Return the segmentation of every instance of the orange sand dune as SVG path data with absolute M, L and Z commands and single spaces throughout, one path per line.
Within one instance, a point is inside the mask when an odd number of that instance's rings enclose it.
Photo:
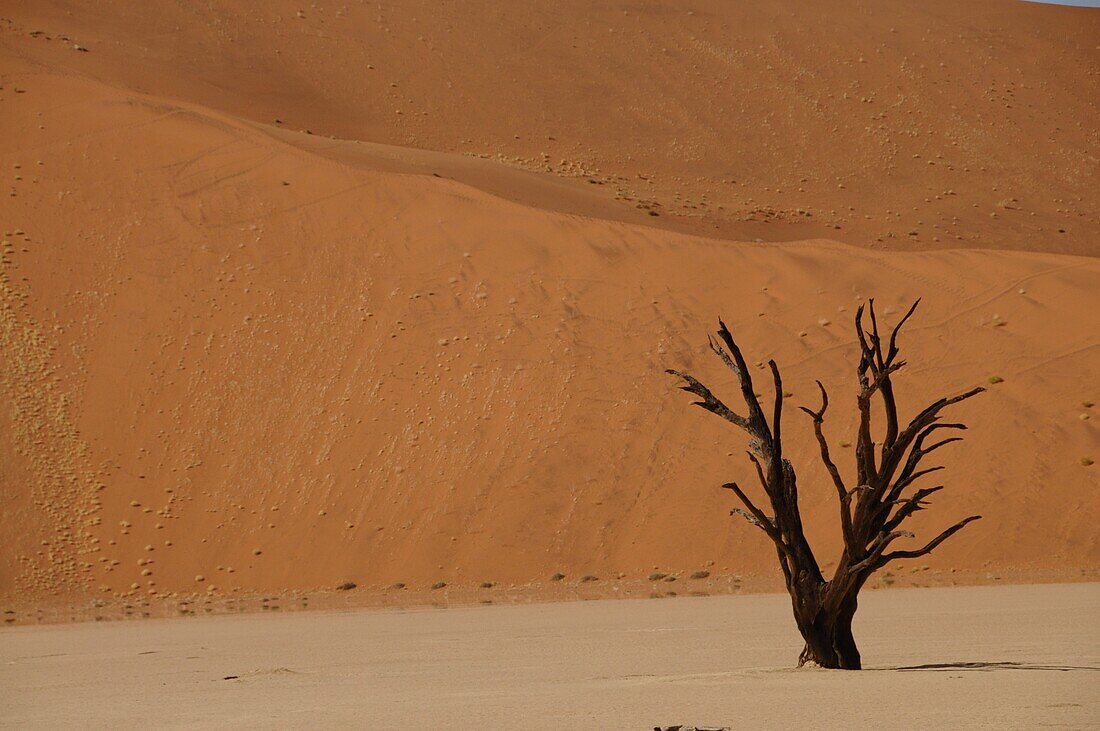
M 751 484 L 740 436 L 689 404 L 662 370 L 682 366 L 728 390 L 731 380 L 705 348 L 705 332 L 721 314 L 740 337 L 751 360 L 778 360 L 795 403 L 816 404 L 815 377 L 834 394 L 827 430 L 838 443 L 853 436 L 854 351 L 850 321 L 858 301 L 871 294 L 893 315 L 919 295 L 925 302 L 904 343 L 911 366 L 901 383 L 904 408 L 998 377 L 1004 381 L 955 412 L 973 426 L 966 443 L 946 457 L 948 488 L 914 526 L 927 534 L 968 513 L 986 515 L 927 559 L 933 570 L 1094 577 L 1100 561 L 1096 467 L 1081 464 L 1100 455 L 1093 402 L 1100 372 L 1100 260 L 1058 253 L 978 250 L 878 251 L 820 239 L 780 246 L 726 241 L 669 230 L 597 186 L 454 155 L 322 139 L 261 123 L 271 99 L 249 84 L 243 57 L 224 75 L 206 60 L 168 74 L 175 53 L 200 47 L 207 27 L 193 17 L 175 36 L 141 36 L 134 29 L 174 18 L 120 7 L 112 22 L 38 3 L 5 10 L 0 98 L 0 163 L 10 188 L 0 200 L 5 245 L 0 286 L 0 476 L 6 508 L 0 516 L 0 597 L 4 603 L 72 601 L 89 594 L 306 590 L 350 580 L 367 587 L 542 581 L 551 574 L 643 577 L 654 569 L 775 576 L 773 550 L 750 527 L 728 517 L 729 497 L 715 486 L 732 478 Z M 1096 244 L 1095 199 L 1047 204 L 1025 228 L 1026 209 L 967 219 L 965 244 L 1084 252 Z M 1069 196 L 1095 182 L 1095 166 L 1055 167 L 1039 148 L 1003 158 L 1019 139 L 997 131 L 965 153 L 991 162 L 985 180 L 1018 180 L 1003 165 L 1025 166 L 1030 190 Z M 787 423 L 808 524 L 825 560 L 836 552 L 835 499 L 810 445 L 807 420 L 792 409 Z M 1028 27 L 1038 64 L 1051 27 L 1081 39 L 1093 16 L 974 3 L 974 19 L 994 6 Z M 893 189 L 872 178 L 826 195 L 872 207 L 910 195 L 924 184 L 893 171 Z M 794 158 L 816 180 L 833 164 L 870 165 L 813 133 Z M 381 129 L 293 87 L 285 93 L 321 124 L 347 113 L 346 133 Z M 87 54 L 29 32 L 36 12 L 49 32 L 88 27 Z M 640 145 L 665 161 L 662 186 L 675 179 L 675 165 L 707 167 L 687 149 L 656 150 Z M 961 186 L 927 210 L 968 212 L 978 189 Z M 1055 114 L 1087 119 L 1096 98 L 1078 89 Z M 1091 131 L 1067 122 L 1060 155 L 1077 156 Z M 612 118 L 558 141 L 595 139 L 619 122 Z M 399 139 L 379 133 L 371 139 L 453 147 L 440 138 Z M 602 10 L 570 19 L 590 37 Z M 1065 240 L 1035 233 L 1068 220 Z M 707 13 L 667 25 L 677 37 Z M 536 130 L 533 111 L 516 108 L 510 112 Z M 744 166 L 766 176 L 763 156 Z M 459 10 L 425 19 L 442 25 Z M 164 87 L 134 91 L 155 77 Z M 956 12 L 932 2 L 927 13 Z M 750 189 L 764 200 L 762 177 Z
M 992 248 L 1097 255 L 1100 220 L 1096 150 L 1100 143 L 1100 12 L 1006 0 L 763 1 L 689 0 L 473 4 L 419 0 L 384 2 L 299 3 L 287 0 L 150 3 L 142 1 L 7 0 L 0 13 L 0 42 L 24 59 L 149 94 L 197 103 L 258 122 L 342 138 L 491 157 L 508 165 L 591 181 L 623 210 L 660 212 L 653 225 L 744 240 L 789 240 L 826 237 L 862 247 L 897 249 Z

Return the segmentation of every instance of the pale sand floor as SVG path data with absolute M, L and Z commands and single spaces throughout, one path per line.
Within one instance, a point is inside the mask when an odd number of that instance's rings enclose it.
M 659 724 L 688 723 L 759 727 L 1023 728 L 1100 727 L 1100 584 L 884 590 L 866 593 L 856 627 L 868 672 L 854 673 L 791 668 L 800 648 L 785 598 L 777 595 L 587 602 L 440 610 L 273 614 L 12 628 L 0 634 L 0 725 L 7 727 L 238 727 L 481 728 L 506 729 L 569 728 L 644 729 Z

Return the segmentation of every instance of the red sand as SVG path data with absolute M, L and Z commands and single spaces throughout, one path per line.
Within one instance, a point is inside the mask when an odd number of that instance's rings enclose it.
M 813 378 L 823 379 L 835 398 L 827 433 L 850 440 L 854 409 L 853 309 L 867 295 L 895 312 L 920 295 L 925 301 L 903 344 L 911 366 L 900 382 L 903 407 L 1000 377 L 987 395 L 956 409 L 972 430 L 946 459 L 948 487 L 914 526 L 926 534 L 974 511 L 985 515 L 925 561 L 939 577 L 1095 578 L 1100 562 L 1096 465 L 1100 444 L 1092 401 L 1100 401 L 1100 333 L 1096 135 L 1098 14 L 1073 9 L 990 2 L 796 4 L 666 4 L 643 10 L 602 4 L 504 13 L 402 3 L 401 10 L 234 3 L 149 9 L 145 3 L 85 4 L 35 2 L 0 7 L 0 167 L 9 180 L 0 208 L 5 243 L 0 291 L 0 481 L 6 505 L 0 520 L 0 604 L 55 607 L 101 596 L 300 591 L 351 580 L 366 586 L 542 582 L 554 572 L 640 580 L 653 570 L 775 577 L 771 546 L 728 512 L 721 481 L 750 479 L 741 437 L 688 403 L 662 369 L 683 366 L 723 387 L 731 384 L 705 346 L 705 332 L 721 314 L 755 360 L 777 359 L 797 403 L 816 404 Z M 835 498 L 815 457 L 807 421 L 792 409 L 787 423 L 807 520 L 824 562 L 836 552 Z

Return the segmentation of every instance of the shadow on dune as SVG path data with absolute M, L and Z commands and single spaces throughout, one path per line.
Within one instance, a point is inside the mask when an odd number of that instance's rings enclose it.
M 960 670 L 981 671 L 1006 670 L 1033 670 L 1069 672 L 1074 671 L 1100 671 L 1100 667 L 1059 665 L 1012 662 L 961 662 L 939 663 L 897 667 L 888 669 L 901 672 L 908 671 L 956 671 Z

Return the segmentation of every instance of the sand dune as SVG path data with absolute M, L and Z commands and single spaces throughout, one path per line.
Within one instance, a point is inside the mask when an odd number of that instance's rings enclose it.
M 946 457 L 948 488 L 915 526 L 928 533 L 970 512 L 986 516 L 921 564 L 930 581 L 1095 578 L 1100 561 L 1096 468 L 1082 463 L 1100 456 L 1093 403 L 1100 364 L 1099 262 L 1096 253 L 1095 165 L 1087 155 L 1095 139 L 1095 15 L 1001 3 L 893 5 L 897 43 L 878 10 L 849 10 L 853 23 L 811 46 L 715 3 L 671 25 L 663 77 L 642 76 L 621 22 L 652 41 L 660 13 L 606 8 L 531 20 L 526 32 L 499 17 L 483 53 L 460 65 L 480 16 L 449 7 L 429 16 L 410 6 L 379 24 L 362 5 L 322 29 L 320 11 L 281 5 L 239 16 L 223 6 L 204 16 L 184 5 L 157 15 L 120 2 L 110 16 L 62 3 L 16 4 L 3 11 L 0 161 L 11 188 L 0 200 L 5 245 L 0 293 L 0 467 L 6 508 L 0 516 L 0 600 L 21 608 L 117 597 L 293 591 L 352 581 L 367 589 L 542 582 L 553 573 L 639 579 L 653 571 L 775 578 L 771 547 L 728 514 L 721 481 L 749 478 L 740 437 L 689 406 L 662 369 L 684 366 L 727 388 L 731 384 L 705 349 L 705 330 L 723 315 L 755 361 L 777 359 L 797 403 L 815 404 L 814 377 L 834 393 L 829 433 L 843 442 L 853 430 L 853 311 L 869 295 L 894 314 L 918 296 L 925 301 L 909 336 L 903 406 L 1002 378 L 957 414 L 972 425 L 968 443 Z M 812 534 L 825 560 L 836 552 L 833 495 L 808 443 L 809 425 L 792 412 L 788 425 Z M 666 100 L 643 116 L 537 114 L 569 78 L 592 79 L 587 97 L 629 114 L 651 96 Z M 404 127 L 377 114 L 390 86 L 357 86 L 368 72 L 409 84 L 408 99 L 441 101 Z M 532 56 L 494 54 L 504 44 L 530 45 L 539 23 L 552 50 L 573 32 L 577 44 L 537 76 Z M 859 112 L 836 117 L 861 129 L 879 114 L 881 149 L 829 125 L 844 93 Z M 719 84 L 718 63 L 737 79 L 781 66 L 785 81 L 770 91 Z M 906 78 L 846 81 L 871 53 L 899 64 Z M 734 53 L 710 37 L 733 25 L 764 52 Z M 621 198 L 652 170 L 655 215 Z M 531 163 L 550 135 L 580 167 Z M 814 212 L 744 220 L 752 206 Z M 984 23 L 992 29 L 971 57 L 957 51 Z M 707 231 L 729 237 L 797 240 L 780 246 L 695 235 Z M 807 65 L 851 41 L 844 63 Z M 414 43 L 440 44 L 432 61 L 406 53 Z M 574 66 L 584 59 L 613 75 L 585 75 Z M 738 180 L 728 193 L 700 196 L 724 179 Z M 1033 63 L 1005 67 L 1006 55 L 1024 52 Z M 449 100 L 436 92 L 450 83 L 468 96 Z M 479 148 L 522 161 L 471 158 Z M 918 39 L 953 22 L 959 33 Z
M 284 0 L 160 4 L 154 13 L 143 0 L 116 0 L 109 5 L 68 0 L 0 4 L 0 43 L 28 61 L 164 98 L 196 103 L 254 121 L 348 139 L 485 156 L 514 167 L 594 181 L 626 211 L 641 205 L 661 214 L 655 224 L 745 240 L 794 240 L 824 236 L 862 247 L 897 249 L 988 248 L 1097 255 L 1097 169 L 1100 17 L 1090 9 L 1044 6 L 1009 0 L 854 2 L 677 0 L 640 4 L 579 0 L 487 6 L 419 0 L 303 4 Z

